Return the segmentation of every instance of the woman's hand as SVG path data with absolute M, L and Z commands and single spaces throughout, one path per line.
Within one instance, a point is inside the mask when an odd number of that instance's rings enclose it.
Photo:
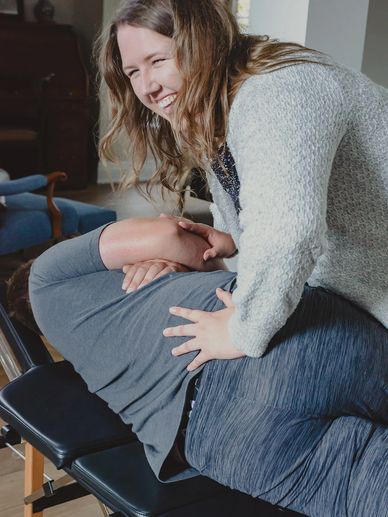
M 122 289 L 129 293 L 144 286 L 154 280 L 162 276 L 171 272 L 185 272 L 190 271 L 190 269 L 178 263 L 166 260 L 153 259 L 148 261 L 138 262 L 134 264 L 125 265 L 122 269 L 125 274 L 125 277 L 122 285 Z
M 160 217 L 168 218 L 176 221 L 180 227 L 201 237 L 207 241 L 210 247 L 203 255 L 203 260 L 205 261 L 211 258 L 228 258 L 235 254 L 236 250 L 236 246 L 230 234 L 217 230 L 208 225 L 200 223 L 195 223 L 188 219 L 181 217 L 169 216 L 165 214 L 161 214 Z
M 244 357 L 244 353 L 236 349 L 230 339 L 228 332 L 228 322 L 234 310 L 231 293 L 218 288 L 216 291 L 217 296 L 224 304 L 226 308 L 215 312 L 209 312 L 178 307 L 170 307 L 171 314 L 190 320 L 193 324 L 181 325 L 164 329 L 163 335 L 167 337 L 178 336 L 189 336 L 194 338 L 173 349 L 171 354 L 178 356 L 189 352 L 198 350 L 199 352 L 195 358 L 187 367 L 187 371 L 192 371 L 211 359 L 232 359 Z

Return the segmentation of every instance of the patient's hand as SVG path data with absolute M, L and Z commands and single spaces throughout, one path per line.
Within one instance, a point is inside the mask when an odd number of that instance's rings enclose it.
M 190 269 L 178 263 L 166 260 L 158 259 L 151 260 L 125 265 L 122 269 L 125 274 L 125 277 L 121 288 L 128 293 L 144 286 L 154 280 L 162 276 L 171 272 L 188 272 Z
M 180 227 L 189 232 L 202 238 L 208 243 L 208 247 L 203 254 L 203 260 L 228 258 L 235 254 L 237 250 L 233 239 L 230 234 L 218 230 L 208 225 L 200 223 L 195 223 L 188 219 L 181 217 L 177 217 L 164 214 L 160 214 L 161 218 L 169 219 L 175 221 Z
M 204 261 L 203 257 L 205 252 L 209 247 L 208 242 L 194 232 L 189 232 L 182 228 L 174 218 L 141 218 L 122 220 L 107 226 L 100 235 L 99 248 L 101 259 L 107 269 L 125 269 L 126 276 L 123 289 L 135 289 L 171 271 L 182 271 L 195 270 L 205 272 L 226 268 L 221 259 L 211 259 Z

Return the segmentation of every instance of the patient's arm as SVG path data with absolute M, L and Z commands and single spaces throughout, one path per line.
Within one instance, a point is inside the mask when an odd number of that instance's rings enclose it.
M 120 269 L 125 265 L 155 259 L 167 260 L 179 263 L 191 269 L 201 271 L 209 271 L 226 268 L 221 260 L 214 259 L 203 262 L 204 251 L 209 248 L 209 244 L 202 238 L 195 234 L 183 230 L 175 221 L 161 218 L 142 218 L 140 219 L 126 219 L 107 226 L 101 234 L 99 245 L 100 255 L 107 269 Z

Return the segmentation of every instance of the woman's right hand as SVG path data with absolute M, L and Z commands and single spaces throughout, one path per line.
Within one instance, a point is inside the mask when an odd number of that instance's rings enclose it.
M 237 250 L 233 239 L 230 234 L 215 229 L 211 226 L 200 223 L 195 223 L 187 218 L 171 216 L 165 214 L 161 214 L 160 217 L 168 218 L 176 221 L 179 226 L 185 230 L 193 233 L 201 237 L 207 241 L 210 247 L 210 248 L 205 251 L 203 256 L 203 260 L 206 261 L 212 258 L 220 258 L 218 259 L 228 258 L 235 254 Z
M 178 263 L 166 260 L 156 259 L 140 262 L 133 264 L 124 265 L 122 269 L 125 274 L 124 280 L 122 285 L 122 289 L 129 293 L 144 286 L 154 280 L 162 276 L 171 272 L 188 272 L 190 269 Z

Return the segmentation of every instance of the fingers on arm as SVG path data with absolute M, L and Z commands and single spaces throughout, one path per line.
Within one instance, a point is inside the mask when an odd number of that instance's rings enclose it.
M 186 220 L 182 220 L 178 223 L 181 228 L 182 228 L 187 231 L 189 231 L 198 235 L 202 237 L 206 240 L 208 239 L 210 233 L 213 229 L 209 226 L 204 224 L 198 223 L 194 223 L 190 221 Z
M 144 279 L 147 273 L 148 269 L 144 266 L 136 264 L 130 267 L 127 271 L 123 283 L 122 288 L 128 292 L 136 289 Z
M 159 272 L 154 278 L 154 280 L 159 278 L 169 273 L 173 272 L 177 270 L 177 268 L 171 266 L 167 266 Z
M 213 247 L 214 248 L 210 248 L 204 252 L 203 259 L 205 261 L 212 259 L 217 257 L 217 252 L 215 248 Z
M 164 275 L 165 274 L 172 271 L 172 268 L 162 263 L 156 263 L 149 268 L 145 275 L 143 279 L 139 284 L 137 288 L 140 288 L 146 285 L 157 278 Z
M 134 264 L 128 268 L 123 282 L 122 288 L 128 292 L 135 290 L 140 287 L 145 285 L 154 279 L 159 273 L 165 269 L 165 264 L 159 263 L 152 264 Z
M 147 261 L 149 262 L 138 263 L 131 265 L 127 265 L 122 268 L 125 276 L 122 286 L 122 289 L 130 292 L 146 285 L 152 281 L 172 272 L 183 271 L 187 271 L 189 270 L 180 264 L 167 261 Z
M 158 216 L 163 219 L 167 219 L 180 223 L 180 222 L 187 223 L 189 224 L 193 222 L 192 220 L 182 217 L 175 216 L 166 214 L 164 213 L 162 213 Z

